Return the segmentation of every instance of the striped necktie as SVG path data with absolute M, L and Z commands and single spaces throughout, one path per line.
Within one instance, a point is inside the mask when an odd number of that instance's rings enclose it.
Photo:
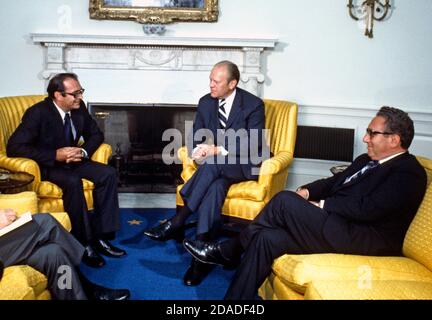
M 227 116 L 226 111 L 224 107 L 226 103 L 226 100 L 224 99 L 220 99 L 219 102 L 218 118 L 219 120 L 221 130 L 226 128 Z
M 349 183 L 350 182 L 358 178 L 363 175 L 367 171 L 376 167 L 379 165 L 379 161 L 377 160 L 371 160 L 360 170 L 355 173 L 349 177 L 347 177 L 343 184 Z
M 72 146 L 73 144 L 74 139 L 73 137 L 71 121 L 69 113 L 67 113 L 65 114 L 64 123 L 64 128 L 65 142 L 66 146 Z

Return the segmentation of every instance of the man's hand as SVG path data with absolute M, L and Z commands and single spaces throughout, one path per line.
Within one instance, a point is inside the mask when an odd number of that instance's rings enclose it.
M 300 188 L 296 190 L 296 193 L 306 200 L 308 200 L 309 196 L 309 192 L 308 190 L 303 188 Z
M 220 151 L 218 147 L 214 145 L 203 144 L 199 144 L 196 149 L 194 153 L 192 155 L 192 159 L 196 161 L 201 161 L 208 157 L 212 156 L 217 155 Z
M 13 222 L 17 219 L 17 215 L 15 211 L 11 209 L 0 209 L 0 229 L 7 226 Z
M 75 147 L 62 147 L 64 148 L 57 149 L 56 152 L 56 160 L 60 162 L 64 162 L 69 163 L 74 162 L 78 162 L 82 161 L 83 156 L 82 153 L 81 148 Z

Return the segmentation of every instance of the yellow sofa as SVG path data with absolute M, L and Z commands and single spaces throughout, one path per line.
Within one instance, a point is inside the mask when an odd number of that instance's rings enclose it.
M 264 99 L 265 111 L 265 128 L 270 130 L 270 139 L 269 144 L 273 157 L 264 161 L 261 167 L 258 181 L 246 181 L 234 184 L 229 189 L 222 210 L 224 215 L 248 220 L 252 220 L 270 200 L 274 195 L 285 188 L 288 172 L 288 167 L 293 160 L 297 129 L 297 116 L 298 108 L 297 104 L 288 101 L 272 100 Z M 181 175 L 184 182 L 187 182 L 197 169 L 197 166 L 193 160 L 188 157 L 186 147 L 182 147 L 178 152 L 178 156 L 184 166 Z M 184 184 L 177 186 L 176 203 L 179 206 L 184 206 L 183 201 L 179 193 Z
M 44 300 L 52 298 L 47 288 L 47 279 L 43 274 L 29 266 L 25 265 L 18 265 L 5 268 L 3 276 L 0 280 L 0 300 Z M 19 215 L 28 211 L 34 213 L 38 212 L 37 196 L 35 192 L 28 191 L 15 194 L 0 194 L 0 209 L 13 208 Z M 71 229 L 71 224 L 68 215 L 64 212 L 58 212 L 56 213 L 51 213 L 69 232 Z
M 30 95 L 26 96 L 4 97 L 0 98 L 0 167 L 12 171 L 22 171 L 32 174 L 35 178 L 33 182 L 28 189 L 36 192 L 39 199 L 39 212 L 59 212 L 64 211 L 62 196 L 62 190 L 56 185 L 48 181 L 41 180 L 41 175 L 39 167 L 36 162 L 30 159 L 22 158 L 9 158 L 6 154 L 6 149 L 7 141 L 20 123 L 23 115 L 26 109 L 45 98 L 45 95 Z M 111 146 L 107 144 L 102 144 L 92 156 L 92 160 L 106 164 L 112 152 Z M 92 192 L 94 188 L 93 182 L 83 179 L 84 192 L 88 208 L 93 209 L 93 199 Z
M 272 271 L 259 290 L 259 295 L 264 299 L 406 299 L 432 299 L 432 160 L 421 157 L 417 157 L 427 172 L 428 182 L 427 190 L 421 205 L 406 234 L 403 246 L 403 257 L 380 257 L 340 254 L 283 255 L 274 261 Z

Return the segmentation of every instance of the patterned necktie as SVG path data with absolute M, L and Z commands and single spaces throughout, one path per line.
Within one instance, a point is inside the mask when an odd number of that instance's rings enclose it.
M 227 116 L 226 111 L 224 107 L 226 103 L 226 101 L 225 99 L 221 99 L 220 98 L 219 103 L 218 117 L 221 129 L 225 129 L 226 128 Z
M 379 161 L 377 160 L 371 160 L 360 170 L 355 173 L 349 177 L 348 176 L 344 182 L 344 184 L 345 184 L 358 178 L 363 175 L 367 171 L 376 167 L 379 165 Z
M 71 121 L 69 113 L 67 113 L 65 114 L 64 123 L 64 130 L 65 142 L 66 146 L 72 146 L 73 144 L 73 137 Z

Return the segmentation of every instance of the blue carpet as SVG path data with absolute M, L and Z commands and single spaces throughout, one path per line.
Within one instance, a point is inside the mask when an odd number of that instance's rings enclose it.
M 96 269 L 81 265 L 82 272 L 92 281 L 101 285 L 114 288 L 128 288 L 131 292 L 131 300 L 219 300 L 223 298 L 234 272 L 226 270 L 217 265 L 199 286 L 191 287 L 183 285 L 183 276 L 191 261 L 191 257 L 184 249 L 182 245 L 174 240 L 163 242 L 154 241 L 143 235 L 143 230 L 156 224 L 161 220 L 169 218 L 174 215 L 176 209 L 121 209 L 121 229 L 117 234 L 117 238 L 111 243 L 126 250 L 127 256 L 120 258 L 113 258 L 105 257 L 107 263 L 104 267 Z M 186 231 L 186 237 L 194 238 L 195 228 L 191 228 Z M 140 224 L 134 224 L 130 222 L 135 220 Z

